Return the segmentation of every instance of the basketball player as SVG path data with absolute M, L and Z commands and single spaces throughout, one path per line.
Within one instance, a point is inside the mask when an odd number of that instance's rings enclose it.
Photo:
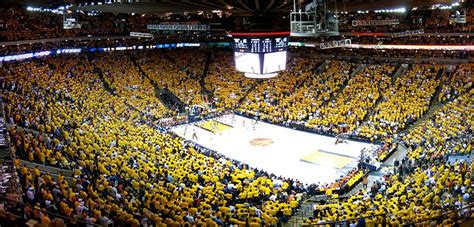
M 257 115 L 254 119 L 255 121 L 253 123 L 253 129 L 255 132 L 255 128 L 258 123 L 258 118 Z
M 187 133 L 188 126 L 186 123 L 184 130 L 184 137 L 185 137 Z
M 335 146 L 336 145 L 340 143 L 342 143 L 342 142 L 339 135 L 337 136 L 336 136 L 335 140 L 336 138 L 335 142 Z
M 197 135 L 196 129 L 193 129 L 192 136 L 192 140 L 198 140 Z
M 223 118 L 223 115 L 218 115 L 215 119 L 216 122 L 222 122 Z
M 214 134 L 214 135 L 218 132 L 218 128 L 217 123 L 216 121 L 212 121 L 211 128 L 211 129 Z

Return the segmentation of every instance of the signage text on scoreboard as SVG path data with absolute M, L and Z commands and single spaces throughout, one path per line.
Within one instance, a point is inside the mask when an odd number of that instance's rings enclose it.
M 259 37 L 240 37 L 238 38 L 234 38 L 234 49 L 239 52 L 258 53 L 269 53 L 281 51 L 286 51 L 288 47 L 288 37 L 277 37 L 279 38 L 269 37 L 265 38 Z

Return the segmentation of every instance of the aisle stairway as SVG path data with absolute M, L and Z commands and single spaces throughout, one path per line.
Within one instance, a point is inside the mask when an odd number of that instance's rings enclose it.
M 116 91 L 117 90 L 113 89 L 111 85 L 107 81 L 104 76 L 103 71 L 94 64 L 92 55 L 89 54 L 88 56 L 89 62 L 94 66 L 94 70 L 98 75 L 102 82 L 104 89 L 114 96 L 119 96 Z M 139 110 L 134 106 L 126 102 L 125 104 L 130 108 L 138 112 L 143 115 L 148 117 L 154 121 L 155 121 L 158 119 L 148 113 L 145 113 Z M 144 73 L 143 70 L 142 71 L 140 67 L 139 71 L 140 73 Z M 131 57 L 131 60 L 135 63 Z M 141 74 L 143 76 L 147 74 Z
M 261 84 L 263 80 L 258 80 L 258 79 L 253 83 L 252 83 L 250 87 L 243 93 L 238 102 L 240 104 L 244 104 L 250 94 L 253 90 L 255 90 L 256 87 Z
M 105 78 L 101 69 L 96 66 L 93 59 L 94 59 L 94 55 L 92 53 L 88 53 L 87 57 L 88 61 L 94 68 L 94 72 L 98 74 L 99 78 L 100 78 L 104 88 L 106 88 L 104 89 L 110 93 L 110 94 L 117 95 L 115 91 L 105 79 Z
M 363 122 L 362 125 L 365 125 L 370 120 L 370 116 L 374 115 L 374 113 L 380 103 L 382 103 L 384 99 L 383 92 L 382 94 L 379 90 L 380 97 L 377 99 L 375 104 L 370 108 L 368 110 L 362 121 Z M 400 64 L 397 66 L 397 70 L 394 70 L 390 76 L 391 80 L 391 86 L 394 86 L 397 78 L 401 76 L 408 70 L 409 66 L 405 64 Z M 382 81 L 379 81 L 379 85 L 381 82 Z
M 355 70 L 350 73 L 350 75 L 347 80 L 344 81 L 344 82 L 337 91 L 332 94 L 328 102 L 324 103 L 324 107 L 325 106 L 329 103 L 334 100 L 337 100 L 338 96 L 341 94 L 348 84 L 351 79 L 352 78 L 358 73 L 364 69 L 364 68 L 368 66 L 365 64 L 359 64 Z
M 51 166 L 35 163 L 20 159 L 20 166 L 24 166 L 25 165 L 28 169 L 33 170 L 36 166 L 40 170 L 42 174 L 49 173 L 50 173 L 54 180 L 58 180 L 59 173 L 61 173 L 69 183 L 72 183 L 72 181 L 74 177 L 74 172 L 71 170 L 53 167 Z
M 392 80 L 391 82 L 393 86 L 394 82 L 395 83 L 397 78 L 403 75 L 404 75 L 404 73 L 408 71 L 408 70 L 411 66 L 408 64 L 401 64 L 398 66 L 398 70 L 394 72 L 392 76 L 391 75 Z
M 156 81 L 149 77 L 149 75 L 141 68 L 140 64 L 138 64 L 134 55 L 130 53 L 129 57 L 135 67 L 138 71 L 142 78 L 143 79 L 147 79 L 152 85 L 154 87 L 155 97 L 159 99 L 164 106 L 170 110 L 174 111 L 178 110 L 179 113 L 184 113 L 186 104 L 181 100 L 172 92 L 166 88 L 161 88 L 156 82 Z
M 326 70 L 326 67 L 332 62 L 329 60 L 325 60 L 323 63 L 314 70 L 314 73 L 321 73 Z
M 205 87 L 205 79 L 207 76 L 209 71 L 209 67 L 213 59 L 215 58 L 212 51 L 209 51 L 207 55 L 206 63 L 205 64 L 202 75 L 201 76 L 199 81 L 201 88 L 201 93 L 204 94 L 208 93 L 206 88 Z
M 306 220 L 313 216 L 313 212 L 315 203 L 309 200 L 303 202 L 301 206 L 290 219 L 288 222 L 283 224 L 283 226 L 288 226 L 286 227 L 295 226 L 301 226 L 304 222 L 304 220 Z
M 430 102 L 430 107 L 432 107 L 438 103 L 439 98 L 443 85 L 445 81 L 444 82 L 443 77 L 447 72 L 445 68 L 444 69 L 440 69 L 437 74 L 436 79 L 437 80 L 439 80 L 438 86 L 437 86 L 435 94 L 431 97 Z

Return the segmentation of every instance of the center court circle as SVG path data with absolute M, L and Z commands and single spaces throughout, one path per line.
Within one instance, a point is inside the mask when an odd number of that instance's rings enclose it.
M 268 138 L 255 138 L 251 140 L 250 141 L 249 143 L 254 146 L 261 146 L 259 147 L 267 146 L 274 143 L 274 141 L 272 139 Z

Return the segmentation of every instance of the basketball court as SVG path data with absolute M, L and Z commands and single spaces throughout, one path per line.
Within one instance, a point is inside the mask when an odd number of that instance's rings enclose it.
M 231 114 L 221 117 L 185 125 L 181 125 L 171 129 L 177 134 L 225 156 L 242 162 L 282 177 L 297 179 L 304 183 L 330 183 L 344 175 L 356 166 L 360 152 L 364 148 L 370 148 L 377 145 L 347 140 L 343 143 L 335 144 L 335 138 L 291 129 L 262 122 L 236 115 Z M 195 130 L 197 139 L 193 140 L 193 132 Z

